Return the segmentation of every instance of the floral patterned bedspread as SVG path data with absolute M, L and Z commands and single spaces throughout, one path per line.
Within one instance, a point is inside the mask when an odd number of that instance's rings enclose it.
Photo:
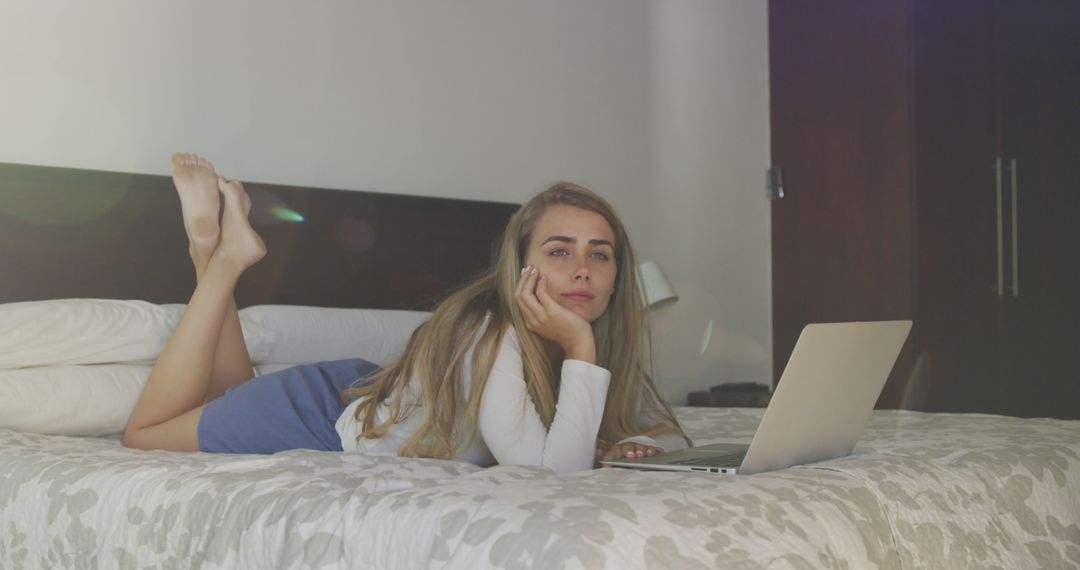
M 126 450 L 114 439 L 71 438 L 0 431 L 0 569 L 72 568 L 465 568 L 849 568 L 1080 568 L 1080 422 L 876 410 L 853 456 L 749 477 L 604 469 L 558 476 L 545 469 L 503 465 L 485 469 L 454 462 L 295 451 L 271 456 L 222 456 Z M 761 409 L 676 409 L 696 442 L 748 441 L 761 417 Z

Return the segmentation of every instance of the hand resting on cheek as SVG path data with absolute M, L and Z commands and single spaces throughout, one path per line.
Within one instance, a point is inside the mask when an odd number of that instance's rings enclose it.
M 595 364 L 595 342 L 591 325 L 581 316 L 557 303 L 550 295 L 547 289 L 547 280 L 535 267 L 527 266 L 523 270 L 515 292 L 515 299 L 529 330 L 559 345 L 563 350 L 567 359 L 581 360 Z

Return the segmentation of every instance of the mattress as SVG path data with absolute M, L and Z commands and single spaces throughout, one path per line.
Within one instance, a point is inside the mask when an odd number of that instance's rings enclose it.
M 559 475 L 539 467 L 497 466 L 485 469 L 461 462 L 294 450 L 270 456 L 135 451 L 121 447 L 118 438 L 68 437 L 0 430 L 0 568 L 614 568 L 1080 568 L 1080 422 L 875 410 L 853 456 L 751 476 L 602 469 Z M 675 408 L 695 442 L 749 441 L 762 415 L 760 409 Z

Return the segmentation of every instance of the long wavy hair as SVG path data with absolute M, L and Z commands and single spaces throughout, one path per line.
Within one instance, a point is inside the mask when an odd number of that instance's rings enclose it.
M 560 353 L 552 342 L 528 330 L 514 294 L 536 223 L 551 205 L 563 204 L 601 214 L 613 230 L 616 273 L 613 293 L 606 311 L 592 324 L 596 345 L 597 364 L 612 373 L 598 439 L 604 446 L 634 435 L 684 434 L 668 405 L 660 398 L 651 374 L 651 351 L 646 312 L 634 253 L 624 226 L 607 201 L 585 187 L 561 181 L 533 197 L 512 216 L 504 232 L 494 264 L 484 275 L 449 296 L 435 310 L 432 317 L 413 333 L 402 356 L 363 385 L 350 387 L 341 395 L 346 402 L 366 398 L 356 409 L 355 419 L 362 424 L 358 438 L 380 438 L 395 424 L 414 413 L 423 413 L 423 424 L 399 451 L 402 456 L 450 459 L 474 442 L 481 400 L 503 336 L 511 325 L 517 333 L 522 348 L 523 374 L 527 391 L 544 425 L 549 428 L 554 417 L 560 377 L 560 363 L 551 356 Z M 473 350 L 471 388 L 465 393 L 462 375 L 469 350 Z M 376 408 L 386 402 L 391 412 L 389 420 L 376 425 Z

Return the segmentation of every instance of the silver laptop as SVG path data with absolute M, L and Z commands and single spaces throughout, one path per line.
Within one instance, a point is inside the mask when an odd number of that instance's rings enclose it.
M 893 367 L 912 325 L 911 321 L 869 322 L 810 324 L 803 329 L 778 385 L 750 444 L 715 444 L 659 454 L 649 458 L 602 461 L 605 465 L 640 469 L 702 472 L 720 474 L 752 474 L 849 455 L 863 430 L 873 407 Z

